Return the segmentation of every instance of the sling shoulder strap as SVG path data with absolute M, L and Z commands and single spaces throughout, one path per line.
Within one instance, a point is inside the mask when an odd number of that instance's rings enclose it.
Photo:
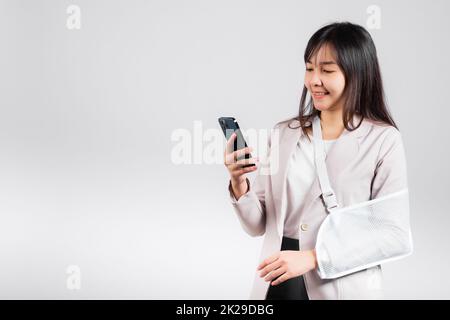
M 325 158 L 325 154 L 324 143 L 322 139 L 322 133 L 319 116 L 316 116 L 313 121 L 314 152 L 315 160 L 316 171 L 319 179 L 320 186 L 322 193 L 322 197 L 326 206 L 328 213 L 335 209 L 339 207 L 337 201 L 336 196 L 330 184 L 326 165 Z

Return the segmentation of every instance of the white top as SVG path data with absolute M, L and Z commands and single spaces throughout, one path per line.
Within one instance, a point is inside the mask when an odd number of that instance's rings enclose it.
M 283 235 L 290 238 L 299 239 L 300 225 L 300 213 L 303 207 L 305 198 L 315 179 L 316 173 L 314 158 L 314 138 L 310 136 L 311 141 L 308 140 L 306 136 L 302 135 L 301 136 L 289 162 L 288 166 L 286 186 L 287 196 L 291 199 L 288 203 L 284 224 L 284 230 Z M 336 140 L 323 140 L 325 151 L 326 155 Z

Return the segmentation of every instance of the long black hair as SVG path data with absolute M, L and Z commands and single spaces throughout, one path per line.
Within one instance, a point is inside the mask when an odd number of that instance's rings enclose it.
M 324 45 L 330 45 L 335 51 L 337 63 L 343 72 L 345 78 L 343 120 L 344 125 L 347 130 L 352 131 L 359 127 L 363 119 L 369 119 L 384 124 L 391 125 L 398 129 L 388 110 L 383 89 L 382 80 L 375 45 L 368 31 L 359 25 L 348 22 L 336 22 L 324 26 L 314 33 L 308 42 L 304 55 L 304 64 Z M 311 121 L 316 115 L 320 115 L 321 111 L 313 107 L 313 102 L 311 96 L 307 105 L 305 106 L 306 98 L 308 91 L 304 85 L 300 102 L 298 116 L 294 118 L 298 120 L 305 134 L 309 138 L 305 128 L 307 123 Z M 361 117 L 361 122 L 355 127 L 353 123 L 353 117 L 356 113 Z M 348 127 L 351 119 L 352 128 Z

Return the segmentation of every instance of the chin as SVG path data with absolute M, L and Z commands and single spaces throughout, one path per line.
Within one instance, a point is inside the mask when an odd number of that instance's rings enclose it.
M 320 111 L 327 111 L 330 107 L 329 105 L 325 105 L 320 103 L 316 104 L 314 104 L 315 109 L 319 110 Z

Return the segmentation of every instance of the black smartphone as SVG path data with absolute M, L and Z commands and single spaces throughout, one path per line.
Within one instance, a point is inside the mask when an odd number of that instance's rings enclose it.
M 220 117 L 218 120 L 227 141 L 228 141 L 232 134 L 236 132 L 236 138 L 234 142 L 234 147 L 233 151 L 239 150 L 248 146 L 244 138 L 237 122 L 234 117 Z M 249 153 L 239 157 L 236 160 L 247 159 L 251 158 L 251 154 Z M 243 168 L 248 167 L 255 166 L 255 164 L 248 164 L 243 166 Z

